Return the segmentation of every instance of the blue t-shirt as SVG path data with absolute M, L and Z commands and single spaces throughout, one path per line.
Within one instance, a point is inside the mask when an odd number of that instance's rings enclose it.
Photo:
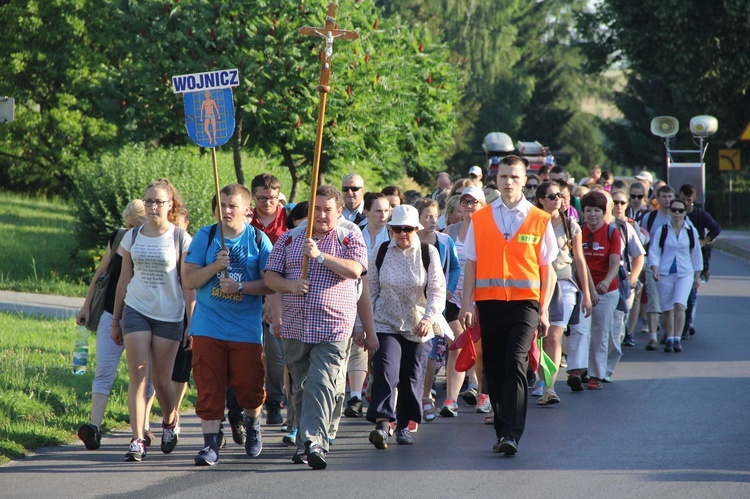
M 205 336 L 225 341 L 245 342 L 262 344 L 262 297 L 254 295 L 230 294 L 223 293 L 219 285 L 219 273 L 197 290 L 197 300 L 191 323 L 191 334 L 197 336 Z M 272 245 L 268 237 L 261 232 L 260 248 L 256 242 L 255 228 L 246 223 L 244 232 L 234 239 L 225 238 L 225 242 L 230 258 L 228 277 L 240 282 L 255 281 L 261 279 L 266 260 L 272 249 Z M 203 267 L 215 261 L 221 246 L 218 226 L 210 243 L 208 241 L 211 225 L 201 228 L 195 236 L 185 257 L 185 262 Z

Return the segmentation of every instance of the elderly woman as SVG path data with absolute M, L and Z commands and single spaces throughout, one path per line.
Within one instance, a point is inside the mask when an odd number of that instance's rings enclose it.
M 416 231 L 422 229 L 417 209 L 409 205 L 401 205 L 394 209 L 389 225 L 394 235 L 393 240 L 384 243 L 371 254 L 368 269 L 376 330 L 380 347 L 373 357 L 374 376 L 367 419 L 377 425 L 369 436 L 370 442 L 378 449 L 386 449 L 390 422 L 396 421 L 396 442 L 402 445 L 414 444 L 414 440 L 408 427 L 409 421 L 422 422 L 421 400 L 426 364 L 431 348 L 434 320 L 444 309 L 446 283 L 438 251 L 434 246 L 420 242 Z M 396 387 L 400 388 L 396 402 Z
M 682 352 L 681 336 L 684 325 L 687 300 L 692 289 L 697 289 L 700 285 L 700 275 L 703 269 L 703 260 L 697 231 L 690 223 L 686 223 L 686 203 L 680 199 L 675 199 L 670 204 L 670 222 L 657 231 L 655 238 L 651 241 L 648 262 L 656 282 L 660 300 L 666 334 L 665 352 Z
M 568 357 L 568 385 L 574 391 L 582 391 L 581 373 L 588 366 L 589 379 L 588 386 L 589 390 L 598 390 L 602 388 L 602 380 L 606 375 L 609 340 L 614 323 L 614 314 L 619 298 L 618 281 L 617 277 L 620 266 L 621 250 L 622 245 L 619 230 L 604 223 L 604 217 L 608 207 L 608 199 L 604 193 L 592 190 L 581 199 L 585 223 L 582 230 L 583 251 L 590 274 L 590 291 L 594 307 L 589 321 L 582 316 L 578 325 L 571 329 Z

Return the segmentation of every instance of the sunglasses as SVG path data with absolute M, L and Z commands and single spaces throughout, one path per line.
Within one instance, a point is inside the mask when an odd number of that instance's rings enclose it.
M 637 199 L 639 200 L 644 198 L 644 195 L 640 195 L 630 194 L 630 198 L 633 199 Z
M 404 233 L 408 234 L 416 230 L 416 228 L 415 227 L 407 226 L 391 226 L 391 230 L 396 234 Z
M 616 205 L 621 205 L 623 206 L 628 204 L 628 202 L 627 201 L 623 201 L 613 200 L 613 203 Z
M 563 198 L 563 194 L 560 192 L 556 193 L 553 193 L 543 196 L 543 198 L 547 198 L 548 200 L 553 201 L 557 198 Z
M 538 184 L 526 184 L 525 187 L 527 189 L 536 189 L 538 186 Z
M 356 192 L 362 189 L 364 187 L 358 186 L 346 186 L 341 189 L 345 192 Z
M 670 208 L 670 211 L 673 213 L 680 214 L 685 212 L 687 210 L 683 208 Z

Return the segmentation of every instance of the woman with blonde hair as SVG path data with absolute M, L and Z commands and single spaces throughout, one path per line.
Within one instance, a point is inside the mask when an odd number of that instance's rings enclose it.
M 192 238 L 183 230 L 171 223 L 184 207 L 184 201 L 168 179 L 160 179 L 148 185 L 143 201 L 149 219 L 145 224 L 129 231 L 122 239 L 123 260 L 121 276 L 118 283 L 110 335 L 117 345 L 125 344 L 129 375 L 128 404 L 133 438 L 126 454 L 126 461 L 141 461 L 145 456 L 144 425 L 145 389 L 150 372 L 163 415 L 161 449 L 164 454 L 171 453 L 177 443 L 180 430 L 177 408 L 178 397 L 171 379 L 179 341 L 188 342 L 189 324 L 195 302 L 195 291 L 187 289 L 183 284 L 180 272 Z M 186 312 L 188 319 L 187 329 L 182 323 Z
M 110 329 L 117 285 L 122 265 L 122 256 L 116 251 L 126 231 L 144 224 L 147 220 L 144 204 L 139 198 L 130 202 L 122 213 L 127 229 L 117 229 L 110 234 L 106 251 L 93 276 L 85 301 L 76 316 L 76 323 L 90 326 L 90 309 L 98 281 L 107 270 L 111 272 L 105 295 L 104 308 L 97 327 L 96 364 L 95 376 L 92 385 L 92 402 L 90 423 L 81 425 L 77 434 L 88 450 L 94 450 L 100 447 L 101 436 L 100 429 L 117 369 L 124 347 L 113 342 L 108 333 Z M 153 388 L 150 384 L 146 393 L 150 399 L 153 395 Z

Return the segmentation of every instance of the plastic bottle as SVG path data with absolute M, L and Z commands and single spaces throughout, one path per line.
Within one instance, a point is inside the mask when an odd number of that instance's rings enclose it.
M 81 375 L 85 374 L 87 366 L 88 358 L 89 340 L 90 332 L 85 325 L 78 325 L 76 329 L 76 336 L 72 362 L 72 373 L 76 375 Z

